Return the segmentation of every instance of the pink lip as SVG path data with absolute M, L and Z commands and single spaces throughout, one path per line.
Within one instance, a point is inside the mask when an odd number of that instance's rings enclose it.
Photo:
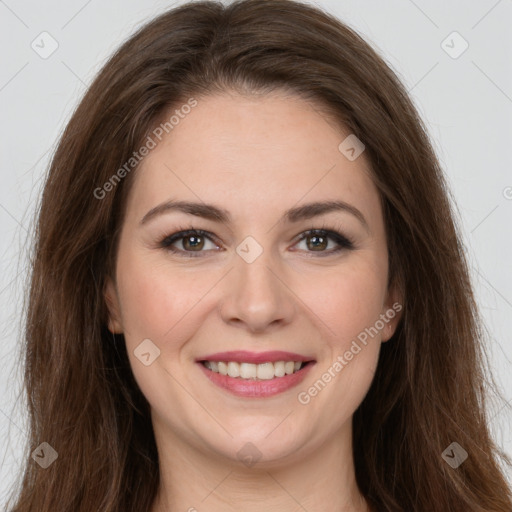
M 209 355 L 195 359 L 198 361 L 231 362 L 245 362 L 255 364 L 259 364 L 268 362 L 285 361 L 297 361 L 306 362 L 314 360 L 312 358 L 290 352 L 280 351 L 271 351 L 258 353 L 246 351 L 230 351 L 226 352 L 222 352 Z
M 200 362 L 197 363 L 206 376 L 211 381 L 218 386 L 237 396 L 248 398 L 264 398 L 273 396 L 288 390 L 302 382 L 315 362 L 311 362 L 295 373 L 267 380 L 255 380 L 235 378 L 217 373 L 208 369 Z

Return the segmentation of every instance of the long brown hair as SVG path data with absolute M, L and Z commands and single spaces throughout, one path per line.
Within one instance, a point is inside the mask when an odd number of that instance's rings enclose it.
M 149 511 L 159 484 L 159 465 L 148 405 L 132 376 L 123 336 L 109 333 L 103 288 L 107 274 L 114 275 L 118 234 L 135 167 L 110 186 L 103 187 L 132 156 L 171 109 L 191 99 L 226 90 L 264 92 L 285 88 L 309 99 L 362 140 L 383 205 L 389 249 L 390 281 L 402 290 L 403 308 L 401 321 L 392 339 L 383 346 L 372 386 L 354 416 L 353 449 L 358 487 L 376 511 L 455 512 L 482 511 L 511 512 L 512 498 L 500 464 L 509 461 L 490 436 L 486 394 L 492 381 L 485 372 L 482 322 L 475 303 L 463 246 L 444 178 L 425 129 L 402 84 L 377 53 L 352 29 L 315 7 L 288 0 L 241 0 L 226 6 L 214 1 L 188 3 L 158 16 L 125 42 L 103 67 L 74 112 L 53 156 L 38 213 L 24 338 L 25 374 L 30 434 L 26 465 L 11 509 L 15 512 Z M 44 441 L 58 452 L 58 460 L 43 470 L 29 455 Z M 458 468 L 451 467 L 441 455 L 455 441 L 470 455 Z

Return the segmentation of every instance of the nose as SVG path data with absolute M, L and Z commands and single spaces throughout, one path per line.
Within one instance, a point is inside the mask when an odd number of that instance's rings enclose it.
M 293 294 L 279 269 L 279 265 L 272 261 L 271 255 L 265 251 L 255 260 L 250 264 L 236 254 L 233 269 L 228 275 L 225 281 L 224 298 L 220 310 L 224 322 L 244 328 L 253 333 L 267 332 L 284 326 L 291 322 L 296 311 Z

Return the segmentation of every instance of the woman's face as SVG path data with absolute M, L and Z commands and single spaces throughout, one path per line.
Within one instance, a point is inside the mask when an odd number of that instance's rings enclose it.
M 115 282 L 110 281 L 105 292 L 110 311 L 109 329 L 124 333 L 133 374 L 150 405 L 156 438 L 171 440 L 173 444 L 221 459 L 282 463 L 291 462 L 350 433 L 352 415 L 365 396 L 374 375 L 381 343 L 393 334 L 397 321 L 396 295 L 387 292 L 388 264 L 384 223 L 378 193 L 369 176 L 364 152 L 349 139 L 339 148 L 348 135 L 330 123 L 310 103 L 285 93 L 251 97 L 225 93 L 202 98 L 144 159 L 135 176 L 120 237 Z M 206 231 L 177 237 L 170 236 L 187 229 Z M 195 203 L 181 208 L 172 206 L 177 202 Z M 327 232 L 307 233 L 311 229 L 332 231 L 340 236 Z M 341 206 L 327 208 L 336 201 Z

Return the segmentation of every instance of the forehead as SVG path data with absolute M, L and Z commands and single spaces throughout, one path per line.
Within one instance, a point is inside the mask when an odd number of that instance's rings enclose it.
M 352 162 L 339 149 L 339 145 L 350 133 L 326 118 L 315 104 L 286 93 L 274 93 L 262 96 L 225 93 L 196 99 L 198 104 L 174 120 L 179 120 L 144 159 L 135 174 L 132 192 L 132 208 L 140 211 L 170 198 L 176 198 L 218 203 L 235 214 L 260 215 L 267 211 L 282 211 L 299 202 L 330 199 L 350 201 L 370 215 L 378 213 L 378 194 L 370 175 L 368 162 L 363 154 Z M 170 118 L 179 106 L 174 106 L 169 113 Z

